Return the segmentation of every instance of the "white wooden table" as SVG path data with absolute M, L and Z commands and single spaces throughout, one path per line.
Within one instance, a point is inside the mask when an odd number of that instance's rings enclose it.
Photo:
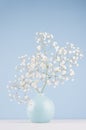
M 0 130 L 86 130 L 86 120 L 56 120 L 52 121 L 49 123 L 40 123 L 42 124 L 38 123 L 30 123 L 29 121 L 19 120 L 0 120 Z

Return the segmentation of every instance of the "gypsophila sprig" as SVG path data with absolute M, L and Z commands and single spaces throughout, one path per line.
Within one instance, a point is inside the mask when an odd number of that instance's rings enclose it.
M 10 95 L 11 99 L 14 99 L 18 101 L 18 103 L 26 103 L 31 100 L 29 96 L 29 93 L 32 91 L 39 93 L 43 93 L 45 88 L 49 86 L 57 87 L 60 83 L 64 83 L 66 81 L 75 79 L 74 78 L 75 73 L 74 68 L 74 66 L 79 66 L 78 60 L 79 61 L 83 56 L 83 55 L 80 50 L 80 48 L 71 43 L 66 43 L 64 47 L 62 47 L 54 40 L 53 35 L 45 32 L 41 33 L 37 32 L 36 35 L 36 41 L 38 44 L 35 54 L 30 57 L 27 55 L 26 55 L 19 57 L 20 63 L 20 64 L 16 66 L 16 70 L 17 72 L 15 76 L 14 76 L 15 78 L 13 82 L 10 81 L 8 87 L 9 97 Z

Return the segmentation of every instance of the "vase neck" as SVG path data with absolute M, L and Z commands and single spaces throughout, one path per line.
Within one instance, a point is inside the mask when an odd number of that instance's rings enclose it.
M 46 94 L 42 93 L 38 93 L 39 96 L 44 96 Z

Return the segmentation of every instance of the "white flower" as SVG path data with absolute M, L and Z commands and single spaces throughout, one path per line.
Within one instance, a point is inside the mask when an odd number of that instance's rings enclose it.
M 41 45 L 37 46 L 37 50 L 40 51 L 41 51 L 41 46 L 39 46 Z
M 62 59 L 58 56 L 57 55 L 56 59 L 58 62 Z
M 42 69 L 46 69 L 46 64 L 42 63 L 41 62 L 40 66 Z
M 62 75 L 65 75 L 67 73 L 64 69 L 62 72 Z
M 57 42 L 53 42 L 53 47 L 57 47 Z
M 37 84 L 38 83 L 34 82 L 30 85 L 34 88 L 37 88 Z
M 10 99 L 14 99 L 18 101 L 18 103 L 26 103 L 31 101 L 29 97 L 29 92 L 32 92 L 34 88 L 38 93 L 42 93 L 44 88 L 49 85 L 50 86 L 52 86 L 57 87 L 60 83 L 64 83 L 66 81 L 70 79 L 72 80 L 72 79 L 75 74 L 74 69 L 73 71 L 73 66 L 78 66 L 78 60 L 83 57 L 83 55 L 78 47 L 77 47 L 73 44 L 67 43 L 65 47 L 62 47 L 58 45 L 56 41 L 54 41 L 53 35 L 46 32 L 37 32 L 36 35 L 36 41 L 38 44 L 36 51 L 36 53 L 30 57 L 29 57 L 26 55 L 19 57 L 20 64 L 16 66 L 17 73 L 13 82 L 9 82 L 8 88 L 9 96 L 12 98 Z M 41 85 L 42 87 L 42 88 L 40 87 Z
M 58 86 L 59 82 L 57 81 L 54 82 L 55 86 Z
M 74 74 L 74 70 L 70 69 L 70 76 L 74 76 L 75 72 Z
M 55 46 L 56 53 L 57 51 L 58 53 L 59 47 L 60 46 Z
M 50 80 L 47 80 L 47 85 L 51 85 L 51 84 Z
M 47 61 L 47 57 L 45 56 L 43 56 L 42 59 L 43 61 Z
M 40 79 L 41 78 L 41 74 L 38 72 L 35 73 L 35 78 L 39 78 Z
M 41 78 L 44 79 L 46 78 L 46 74 L 41 74 Z
M 55 67 L 57 68 L 54 68 L 55 73 L 56 72 L 60 72 L 61 71 L 59 67 Z

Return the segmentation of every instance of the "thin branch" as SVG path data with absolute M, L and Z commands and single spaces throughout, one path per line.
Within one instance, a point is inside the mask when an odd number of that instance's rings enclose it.
M 47 82 L 47 76 L 44 84 L 41 90 L 41 92 L 42 94 L 46 86 Z M 47 75 L 48 69 L 48 65 L 46 65 L 46 77 Z

